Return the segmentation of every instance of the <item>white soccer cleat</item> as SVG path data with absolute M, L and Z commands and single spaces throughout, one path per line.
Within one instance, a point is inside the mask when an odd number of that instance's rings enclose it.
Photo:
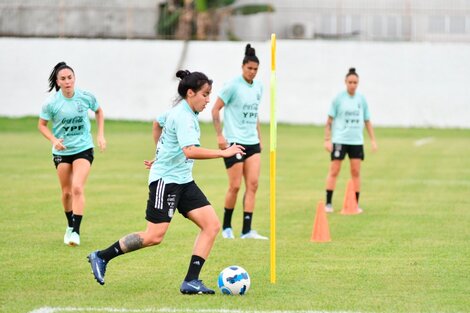
M 64 235 L 64 244 L 69 245 L 70 239 L 71 233 L 72 235 L 73 227 L 67 227 Z
M 232 228 L 225 228 L 224 230 L 223 228 L 222 234 L 223 238 L 228 239 L 233 239 L 235 238 Z
M 250 232 L 241 235 L 241 239 L 253 239 L 266 240 L 269 238 L 264 236 L 258 234 L 256 230 L 251 230 Z
M 325 207 L 325 212 L 328 213 L 333 213 L 334 211 L 333 206 L 332 208 L 332 204 L 326 204 Z
M 74 232 L 72 232 L 70 236 L 70 237 L 68 245 L 71 246 L 79 246 L 80 244 L 80 235 L 78 233 Z

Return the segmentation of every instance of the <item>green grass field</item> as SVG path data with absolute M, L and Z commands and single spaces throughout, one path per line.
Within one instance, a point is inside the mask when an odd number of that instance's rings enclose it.
M 104 286 L 98 285 L 93 278 L 85 256 L 93 250 L 106 247 L 122 236 L 145 227 L 144 214 L 147 196 L 147 174 L 142 161 L 154 154 L 150 123 L 108 121 L 106 125 L 107 152 L 97 154 L 86 189 L 87 206 L 82 228 L 82 245 L 74 249 L 62 244 L 65 220 L 60 203 L 60 188 L 51 159 L 50 145 L 37 131 L 35 118 L 10 119 L 0 118 L 0 312 L 27 312 L 44 307 L 69 309 L 42 312 L 155 312 L 168 308 L 174 311 L 201 312 L 196 310 L 291 311 L 417 312 L 470 312 L 470 130 L 400 129 L 376 129 L 380 151 L 372 155 L 366 142 L 366 160 L 363 164 L 361 204 L 366 213 L 356 216 L 343 216 L 339 214 L 349 174 L 349 165 L 345 162 L 334 197 L 335 213 L 328 215 L 332 242 L 321 244 L 309 242 L 317 202 L 324 199 L 324 183 L 330 159 L 323 149 L 323 131 L 322 127 L 282 125 L 278 127 L 277 234 L 277 284 L 269 283 L 269 242 L 218 239 L 200 277 L 211 287 L 216 288 L 216 279 L 220 270 L 229 265 L 237 264 L 247 269 L 252 279 L 251 289 L 245 297 L 215 296 L 182 296 L 178 288 L 185 275 L 197 227 L 179 215 L 175 217 L 163 244 L 114 259 L 109 265 Z M 196 161 L 194 176 L 221 217 L 227 181 L 222 160 Z M 265 149 L 253 227 L 263 234 L 269 234 L 269 152 Z M 217 146 L 212 125 L 202 124 L 202 144 L 208 147 Z M 240 198 L 234 216 L 234 229 L 239 234 L 242 220 Z M 415 141 L 430 137 L 434 139 L 427 144 L 416 147 Z M 263 125 L 264 145 L 268 148 L 268 125 Z

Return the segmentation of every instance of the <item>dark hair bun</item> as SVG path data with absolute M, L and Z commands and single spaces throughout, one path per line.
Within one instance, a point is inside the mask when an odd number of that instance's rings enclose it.
M 191 74 L 191 72 L 187 70 L 180 70 L 176 73 L 176 77 L 180 78 L 182 80 L 186 77 Z
M 250 46 L 252 45 L 248 44 L 247 43 L 245 50 L 245 55 L 248 56 L 256 56 L 255 49 Z
M 349 73 L 352 73 L 350 74 L 355 73 L 356 73 L 356 69 L 354 68 L 349 68 Z

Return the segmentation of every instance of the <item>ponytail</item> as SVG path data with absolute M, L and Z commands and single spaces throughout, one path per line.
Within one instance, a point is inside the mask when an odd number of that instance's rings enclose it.
M 57 76 L 59 72 L 63 69 L 69 69 L 74 73 L 73 69 L 64 62 L 59 62 L 59 63 L 55 65 L 49 77 L 49 88 L 48 92 L 52 91 L 54 88 L 56 92 L 57 91 L 60 89 L 60 88 L 57 83 Z

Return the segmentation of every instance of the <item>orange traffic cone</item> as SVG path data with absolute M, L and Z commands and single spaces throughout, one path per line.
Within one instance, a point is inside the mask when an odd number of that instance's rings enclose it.
M 323 201 L 319 201 L 317 207 L 315 219 L 311 239 L 312 242 L 327 242 L 331 241 L 328 223 L 327 216 L 325 209 L 325 205 Z
M 348 184 L 347 185 L 346 193 L 344 199 L 343 208 L 340 213 L 344 215 L 349 215 L 360 214 L 361 212 L 358 207 L 358 204 L 356 198 L 354 184 L 352 180 L 349 180 Z

